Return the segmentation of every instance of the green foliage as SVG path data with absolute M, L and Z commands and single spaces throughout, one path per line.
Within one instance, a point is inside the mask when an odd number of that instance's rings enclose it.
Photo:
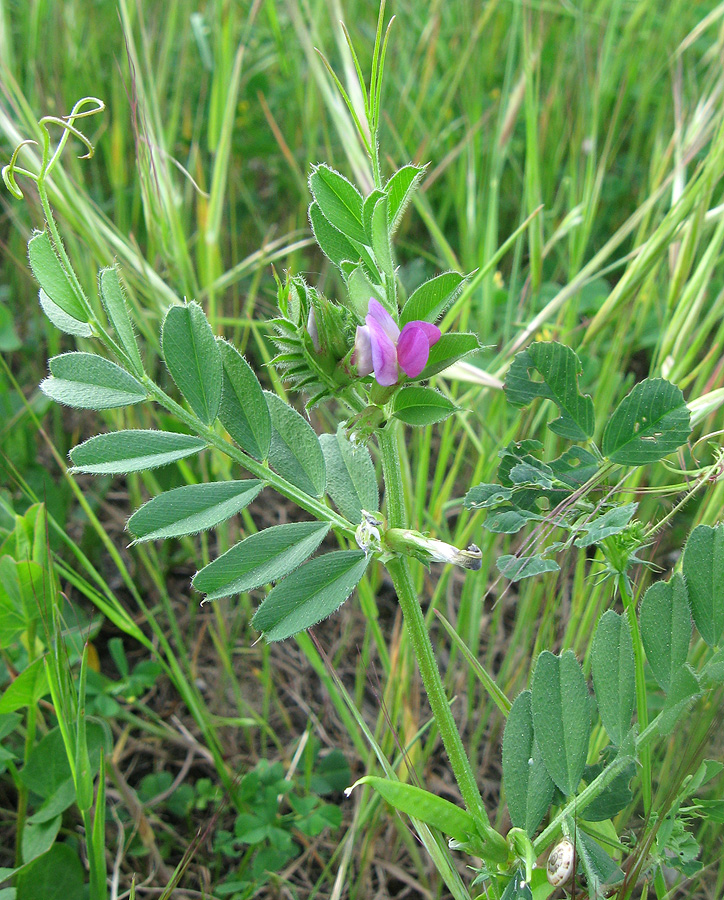
M 224 341 L 219 341 L 223 366 L 223 388 L 219 416 L 221 423 L 241 448 L 260 461 L 264 461 L 268 456 L 271 439 L 271 420 L 266 402 L 259 382 L 251 368 L 235 347 Z
M 311 496 L 322 496 L 326 486 L 326 470 L 323 452 L 316 433 L 305 419 L 276 395 L 266 392 L 265 396 L 271 417 L 272 430 L 269 451 L 269 462 L 276 471 L 290 482 Z
M 513 825 L 524 829 L 531 838 L 547 812 L 553 797 L 555 786 L 543 761 L 540 750 L 535 738 L 531 705 L 531 691 L 522 691 L 514 701 L 507 718 L 503 739 L 502 754 L 503 777 L 506 793 L 506 800 Z
M 620 747 L 629 731 L 635 704 L 635 668 L 632 639 L 627 621 L 612 610 L 608 610 L 599 621 L 592 645 L 591 662 L 597 705 L 604 726 L 613 744 Z
M 702 637 L 710 647 L 717 646 L 724 632 L 724 525 L 720 524 L 714 528 L 704 525 L 697 526 L 689 537 L 684 550 L 682 569 L 685 580 L 689 603 L 693 619 Z
M 577 791 L 586 762 L 590 732 L 590 707 L 589 696 L 582 670 L 573 653 L 567 650 L 558 657 L 548 651 L 543 651 L 537 660 L 531 688 L 531 709 L 535 735 L 547 770 L 554 783 L 565 796 L 571 796 Z
M 359 551 L 342 551 L 323 555 L 307 562 L 272 589 L 258 609 L 251 624 L 264 634 L 268 641 L 282 640 L 310 627 L 335 612 L 349 596 L 360 580 L 369 562 L 367 555 Z
M 648 379 L 636 385 L 628 396 L 621 402 L 608 421 L 602 440 L 602 453 L 613 462 L 625 465 L 639 466 L 660 460 L 685 442 L 691 431 L 689 411 L 679 388 L 663 379 Z
M 84 472 L 94 474 L 125 474 L 167 465 L 197 453 L 207 445 L 205 441 L 192 435 L 159 431 L 134 429 L 97 435 L 74 448 L 70 454 L 74 472 Z
M 95 354 L 72 352 L 52 358 L 49 362 L 51 376 L 41 382 L 40 389 L 54 401 L 73 407 L 98 410 L 122 407 L 139 403 L 147 399 L 146 391 L 139 381 L 117 365 Z
M 373 462 L 366 447 L 353 445 L 345 435 L 341 425 L 335 435 L 325 434 L 319 437 L 325 459 L 327 490 L 330 497 L 341 513 L 351 522 L 356 524 L 362 521 L 362 511 L 375 512 L 379 507 L 379 496 L 377 479 Z
M 403 388 L 396 394 L 393 405 L 393 415 L 398 419 L 406 424 L 417 427 L 435 424 L 443 421 L 455 411 L 457 407 L 446 397 L 431 388 L 409 386 Z
M 667 582 L 659 581 L 649 587 L 641 603 L 639 616 L 642 642 L 654 676 L 660 687 L 667 693 L 674 678 L 686 661 L 688 655 L 692 629 L 689 609 L 687 601 L 688 592 L 686 584 L 681 574 L 676 574 Z
M 581 395 L 578 388 L 578 377 L 582 371 L 580 360 L 571 349 L 558 343 L 532 343 L 526 350 L 517 354 L 506 376 L 505 390 L 508 401 L 517 406 L 526 406 L 539 396 L 554 401 L 561 412 L 560 418 L 547 425 L 554 433 L 570 440 L 582 441 L 592 437 L 594 430 L 594 409 L 591 397 Z M 534 371 L 541 381 L 532 379 L 530 373 Z
M 222 393 L 222 364 L 221 353 L 205 314 L 198 304 L 192 302 L 182 306 L 171 306 L 163 322 L 161 341 L 165 362 L 176 384 L 194 412 L 204 424 L 210 425 L 218 415 Z
M 148 501 L 130 517 L 127 526 L 138 542 L 181 536 L 213 528 L 244 509 L 262 491 L 263 483 L 255 478 L 249 480 L 187 485 L 168 491 Z
M 35 277 L 41 288 L 56 307 L 60 308 L 66 315 L 79 322 L 83 323 L 87 322 L 87 313 L 73 286 L 68 274 L 63 267 L 54 250 L 47 232 L 36 232 L 31 238 L 28 244 L 28 254 L 31 268 Z
M 318 548 L 330 528 L 324 523 L 308 522 L 273 526 L 246 538 L 198 572 L 192 582 L 196 589 L 207 594 L 207 599 L 212 600 L 249 590 L 278 579 L 294 570 Z

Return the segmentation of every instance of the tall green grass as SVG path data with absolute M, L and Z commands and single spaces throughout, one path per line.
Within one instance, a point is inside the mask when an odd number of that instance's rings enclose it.
M 665 373 L 693 400 L 724 386 L 721 174 L 724 149 L 721 58 L 724 5 L 676 0 L 454 3 L 391 3 L 396 19 L 383 87 L 382 165 L 429 162 L 423 189 L 400 230 L 401 281 L 407 291 L 440 268 L 483 269 L 509 234 L 537 213 L 506 256 L 458 305 L 456 324 L 477 331 L 488 348 L 479 364 L 501 379 L 515 351 L 540 334 L 580 346 L 599 422 L 636 378 Z M 0 154 L 5 160 L 20 140 L 34 135 L 39 115 L 67 113 L 79 97 L 93 93 L 109 106 L 93 136 L 97 155 L 89 162 L 65 156 L 52 197 L 70 251 L 89 290 L 98 267 L 118 259 L 148 347 L 157 356 L 158 320 L 173 298 L 201 300 L 214 324 L 262 365 L 272 357 L 265 323 L 276 291 L 269 267 L 303 272 L 333 297 L 340 286 L 330 265 L 312 248 L 306 214 L 309 165 L 322 160 L 369 183 L 368 164 L 349 115 L 315 49 L 321 50 L 350 91 L 355 71 L 338 20 L 344 19 L 368 71 L 377 11 L 359 0 L 193 4 L 69 3 L 0 4 Z M 499 450 L 514 438 L 539 436 L 553 454 L 556 438 L 543 429 L 545 412 L 513 414 L 499 391 L 477 383 L 440 378 L 437 385 L 467 411 L 438 430 L 424 429 L 410 437 L 409 504 L 418 527 L 461 546 L 474 539 L 483 549 L 480 574 L 417 573 L 418 587 L 447 668 L 447 682 L 492 808 L 498 801 L 502 715 L 435 615 L 439 611 L 508 699 L 522 689 L 531 656 L 545 647 L 570 647 L 584 655 L 592 624 L 611 601 L 610 585 L 592 583 L 586 558 L 572 556 L 558 580 L 530 580 L 511 590 L 496 578 L 494 560 L 506 543 L 481 530 L 480 516 L 462 510 L 460 498 L 468 484 L 492 479 Z M 68 480 L 65 527 L 77 536 L 64 558 L 70 584 L 163 664 L 213 761 L 217 778 L 227 784 L 258 754 L 289 760 L 288 748 L 298 737 L 295 706 L 274 678 L 275 659 L 268 646 L 252 646 L 250 597 L 204 609 L 170 586 L 169 575 L 210 558 L 206 538 L 125 553 L 100 509 L 104 488 L 81 489 Z M 387 760 L 408 744 L 406 764 L 446 784 L 439 743 L 419 702 L 414 664 L 397 612 L 374 576 L 323 633 L 324 653 L 306 636 L 289 653 L 308 678 L 320 678 L 332 707 L 322 724 L 366 770 L 377 763 L 359 728 L 362 719 Z M 0 435 L 12 503 L 21 508 L 29 499 L 21 484 L 46 461 L 59 482 L 79 424 L 47 409 L 34 390 L 59 342 L 40 316 L 24 253 L 30 229 L 41 222 L 29 188 L 29 207 L 2 195 L 2 284 L 23 345 L 9 358 L 0 389 L 8 421 Z M 329 853 L 311 897 L 369 897 L 380 867 L 402 866 L 420 892 L 443 890 L 403 824 L 389 819 L 378 800 L 360 791 L 336 856 Z M 693 768 L 722 709 L 700 708 L 690 729 L 676 733 L 655 766 L 659 793 L 682 758 Z M 692 524 L 718 520 L 724 490 L 719 482 L 683 511 L 650 552 L 664 566 Z M 200 692 L 196 640 L 200 627 L 223 675 L 224 700 L 210 700 Z M 689 896 L 720 897 L 724 879 L 713 827 L 699 834 L 710 867 Z M 647 511 L 669 508 L 655 491 L 683 479 L 661 468 L 649 483 L 626 483 Z M 149 427 L 156 413 L 133 411 L 108 417 L 109 427 Z M 155 488 L 152 475 L 127 480 L 132 506 Z M 723 424 L 715 405 L 701 427 L 714 434 Z M 217 536 L 220 551 L 235 541 L 232 525 Z M 652 576 L 642 568 L 635 584 L 640 595 Z M 177 476 L 191 482 L 201 475 L 188 465 Z M 20 461 L 15 454 L 19 433 L 29 437 Z M 230 475 L 216 459 L 216 478 Z

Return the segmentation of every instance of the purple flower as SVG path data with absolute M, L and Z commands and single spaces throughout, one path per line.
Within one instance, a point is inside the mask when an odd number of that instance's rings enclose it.
M 365 324 L 357 327 L 353 360 L 361 377 L 373 373 L 379 385 L 388 386 L 396 384 L 399 379 L 399 366 L 408 377 L 413 378 L 418 376 L 426 366 L 429 357 L 430 347 L 440 339 L 441 333 L 437 326 L 418 320 L 407 322 L 401 331 L 391 316 L 376 299 L 370 298 Z

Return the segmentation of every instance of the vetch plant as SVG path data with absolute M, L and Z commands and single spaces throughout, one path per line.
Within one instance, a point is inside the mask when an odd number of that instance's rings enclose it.
M 71 451 L 72 472 L 115 476 L 152 470 L 211 452 L 223 454 L 249 477 L 190 484 L 158 494 L 133 513 L 127 524 L 135 543 L 187 536 L 214 528 L 247 508 L 262 491 L 275 491 L 311 517 L 251 533 L 195 574 L 192 585 L 211 602 L 271 585 L 251 623 L 269 642 L 291 638 L 336 612 L 376 562 L 385 566 L 394 586 L 435 722 L 460 793 L 462 806 L 397 778 L 391 766 L 359 779 L 412 821 L 453 896 L 466 899 L 477 886 L 489 897 L 542 899 L 559 886 L 580 881 L 588 895 L 628 897 L 638 883 L 652 884 L 660 900 L 666 892 L 664 869 L 673 865 L 692 875 L 696 857 L 685 836 L 688 819 L 710 808 L 697 794 L 722 768 L 705 760 L 672 793 L 654 802 L 651 750 L 699 696 L 724 681 L 720 646 L 724 629 L 724 527 L 700 526 L 690 534 L 678 571 L 651 586 L 637 609 L 634 568 L 641 552 L 672 513 L 648 525 L 636 520 L 637 502 L 620 503 L 618 496 L 632 472 L 665 459 L 690 439 L 690 411 L 678 386 L 659 378 L 641 380 L 614 409 L 597 444 L 593 401 L 580 388 L 581 362 L 573 350 L 558 343 L 538 340 L 516 354 L 506 375 L 505 394 L 515 408 L 551 401 L 559 412 L 548 429 L 571 446 L 547 462 L 537 440 L 512 441 L 501 453 L 496 482 L 477 485 L 465 495 L 465 507 L 487 511 L 485 529 L 495 534 L 515 534 L 532 524 L 531 537 L 497 561 L 500 575 L 513 582 L 558 571 L 563 556 L 578 549 L 594 555 L 600 577 L 609 577 L 625 615 L 610 609 L 599 618 L 590 650 L 595 706 L 582 668 L 573 651 L 539 653 L 527 689 L 511 703 L 483 671 L 486 687 L 506 718 L 502 749 L 503 784 L 512 828 L 502 835 L 493 825 L 446 693 L 410 566 L 418 561 L 481 569 L 483 552 L 474 543 L 463 549 L 410 528 L 399 429 L 438 424 L 458 411 L 449 397 L 423 383 L 481 347 L 477 334 L 443 330 L 443 316 L 472 280 L 452 271 L 429 279 L 404 299 L 395 261 L 394 235 L 424 169 L 408 164 L 383 179 L 379 151 L 380 88 L 389 32 L 383 33 L 381 10 L 368 89 L 353 51 L 365 108 L 365 124 L 337 80 L 370 160 L 375 187 L 366 192 L 324 163 L 311 171 L 309 219 L 319 247 L 337 269 L 346 294 L 335 302 L 295 274 L 277 283 L 278 316 L 272 322 L 278 353 L 273 361 L 289 386 L 305 394 L 307 410 L 334 399 L 341 420 L 335 432 L 318 435 L 308 419 L 275 392 L 265 391 L 250 364 L 233 345 L 216 335 L 201 305 L 192 300 L 170 306 L 161 327 L 160 344 L 166 368 L 178 392 L 166 390 L 147 373 L 118 267 L 99 272 L 97 304 L 74 271 L 49 205 L 47 182 L 70 135 L 91 147 L 76 123 L 104 107 L 91 97 L 80 101 L 67 118 L 42 118 L 43 156 L 38 173 L 19 167 L 20 146 L 2 173 L 8 189 L 19 198 L 18 174 L 36 182 L 46 226 L 31 237 L 27 250 L 45 314 L 59 330 L 87 343 L 52 358 L 41 390 L 57 402 L 79 409 L 110 410 L 151 402 L 163 411 L 168 430 L 130 428 L 93 435 Z M 635 803 L 630 782 L 639 779 L 644 811 L 638 842 L 630 842 L 626 822 L 615 817 Z M 720 458 L 698 473 L 679 506 L 720 471 Z M 466 886 L 453 861 L 462 856 L 475 874 Z M 557 843 L 548 880 L 538 858 Z M 384 492 L 381 500 L 371 446 L 381 461 Z M 58 145 L 51 149 L 50 124 L 63 129 Z M 691 615 L 702 640 L 691 651 Z M 658 686 L 651 687 L 646 662 Z

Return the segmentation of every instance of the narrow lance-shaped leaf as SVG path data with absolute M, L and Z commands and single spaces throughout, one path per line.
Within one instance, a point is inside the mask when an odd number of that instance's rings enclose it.
M 547 651 L 543 651 L 538 658 L 532 683 L 532 711 L 535 736 L 547 769 L 556 786 L 568 797 L 576 792 L 585 767 L 590 731 L 590 703 L 584 675 L 572 651 L 567 650 L 559 657 Z
M 362 551 L 342 551 L 325 554 L 309 561 L 278 584 L 261 604 L 252 621 L 252 626 L 262 632 L 268 641 L 282 640 L 310 627 L 332 614 L 345 602 L 360 580 L 368 563 L 368 557 Z
M 87 322 L 87 313 L 83 304 L 76 294 L 69 277 L 55 253 L 52 246 L 47 232 L 35 232 L 28 244 L 28 251 L 30 266 L 36 279 L 49 298 L 69 316 L 82 322 Z
M 391 235 L 396 231 L 406 208 L 416 187 L 424 172 L 424 167 L 409 165 L 403 167 L 392 175 L 385 186 L 385 190 L 388 196 L 388 215 Z
M 326 465 L 327 492 L 343 516 L 353 523 L 358 524 L 362 519 L 362 511 L 375 512 L 379 507 L 379 494 L 374 465 L 366 446 L 354 446 L 345 436 L 341 425 L 335 435 L 325 434 L 320 437 Z
M 246 361 L 236 348 L 225 341 L 219 340 L 223 369 L 223 389 L 219 415 L 220 422 L 241 448 L 260 461 L 264 461 L 268 456 L 271 439 L 271 420 L 264 394 L 256 376 Z
M 147 397 L 145 388 L 139 381 L 115 363 L 97 355 L 83 352 L 71 352 L 52 358 L 49 363 L 51 375 L 40 384 L 41 390 L 55 401 L 72 407 L 98 410 L 122 407 L 144 401 Z
M 66 312 L 52 300 L 42 288 L 39 289 L 39 301 L 44 313 L 52 324 L 61 331 L 67 334 L 80 337 L 91 337 L 93 333 L 93 329 L 88 323 L 75 318 Z
M 298 413 L 276 395 L 264 391 L 271 417 L 272 433 L 269 454 L 269 462 L 278 474 L 311 496 L 322 496 L 326 483 L 326 472 L 324 458 L 318 437 L 307 421 Z
M 659 460 L 686 442 L 691 431 L 689 411 L 680 389 L 675 385 L 660 378 L 645 380 L 637 384 L 621 402 L 611 417 L 603 434 L 602 453 L 613 462 L 624 465 L 639 466 Z
M 641 603 L 639 614 L 641 636 L 647 658 L 657 682 L 664 691 L 668 691 L 673 678 L 685 663 L 688 655 L 692 629 L 690 612 L 687 600 L 687 589 L 683 577 L 677 573 L 667 582 L 660 581 L 653 584 L 648 588 Z
M 455 272 L 448 272 L 437 276 L 425 282 L 414 291 L 405 304 L 401 312 L 400 321 L 401 326 L 413 320 L 421 320 L 434 323 L 450 304 L 465 280 L 463 276 Z
M 444 834 L 462 843 L 477 833 L 475 821 L 470 813 L 447 800 L 437 795 L 416 786 L 375 776 L 368 775 L 359 779 L 346 793 L 361 785 L 370 785 L 388 803 L 394 808 L 423 822 L 428 825 L 438 829 Z
M 192 582 L 194 588 L 207 594 L 207 599 L 212 600 L 251 590 L 287 575 L 308 558 L 319 546 L 329 530 L 328 523 L 304 522 L 274 526 L 249 536 L 198 572 Z
M 514 701 L 507 718 L 503 738 L 502 756 L 503 782 L 511 821 L 514 826 L 524 829 L 532 837 L 551 804 L 555 786 L 547 771 L 535 738 L 531 708 L 531 691 L 523 691 Z
M 94 474 L 124 474 L 163 466 L 194 454 L 205 448 L 206 442 L 195 436 L 179 433 L 148 430 L 126 430 L 94 436 L 70 451 L 70 458 L 74 465 L 70 472 L 82 472 Z
M 384 194 L 377 202 L 372 214 L 371 231 L 372 247 L 377 264 L 382 272 L 390 278 L 394 278 L 394 271 L 395 267 L 393 255 L 391 239 L 388 226 L 387 198 Z
M 312 202 L 309 208 L 309 219 L 315 239 L 324 253 L 338 268 L 344 260 L 354 263 L 359 260 L 360 254 L 345 235 L 333 226 L 326 218 L 316 202 Z
M 619 747 L 630 728 L 635 702 L 635 670 L 632 640 L 627 620 L 609 609 L 600 619 L 592 646 L 592 672 L 597 703 L 603 724 L 613 744 Z
M 590 437 L 594 430 L 594 410 L 592 398 L 579 392 L 578 377 L 582 371 L 580 360 L 573 350 L 557 342 L 532 343 L 527 349 L 517 354 L 508 372 L 504 387 L 507 398 L 514 406 L 526 406 L 538 397 L 552 400 L 559 408 L 561 416 L 547 426 L 555 433 L 570 440 L 583 441 Z M 532 369 L 542 380 L 533 380 L 529 374 Z
M 362 196 L 352 183 L 339 173 L 324 164 L 313 168 L 309 182 L 310 189 L 325 218 L 339 231 L 356 241 L 366 242 L 367 238 L 362 223 Z
M 724 522 L 714 527 L 699 525 L 690 534 L 684 551 L 682 567 L 687 589 L 690 607 L 696 626 L 705 642 L 711 647 L 716 646 L 720 641 L 724 632 Z
M 243 509 L 257 496 L 264 486 L 258 479 L 186 485 L 163 493 L 147 502 L 131 516 L 127 524 L 128 529 L 138 542 L 175 537 L 199 532 L 215 527 Z
M 222 387 L 222 367 L 221 354 L 210 325 L 202 309 L 197 303 L 192 302 L 184 305 L 172 306 L 168 311 L 162 327 L 162 348 L 166 364 L 176 384 L 193 411 L 208 426 L 216 419 L 221 401 Z
M 123 294 L 117 269 L 113 267 L 101 270 L 99 277 L 99 293 L 110 322 L 135 374 L 139 376 L 143 375 L 143 366 L 138 347 L 126 300 Z

